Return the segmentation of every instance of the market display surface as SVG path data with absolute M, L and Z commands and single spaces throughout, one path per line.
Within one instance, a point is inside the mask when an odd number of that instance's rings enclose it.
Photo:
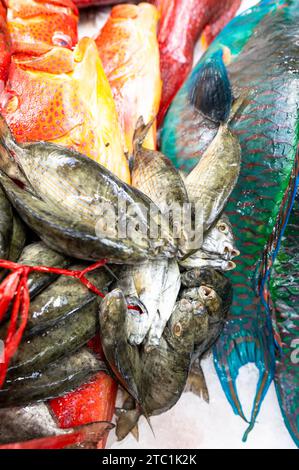
M 3 352 L 0 364 L 0 448 L 114 448 L 295 447 L 299 443 L 298 278 L 298 211 L 297 202 L 298 170 L 299 50 L 298 46 L 299 0 L 266 0 L 251 2 L 232 0 L 157 0 L 149 2 L 7 0 L 0 2 L 0 271 L 0 339 Z M 193 60 L 197 61 L 199 43 L 206 52 L 192 70 Z M 281 412 L 274 395 L 274 382 Z

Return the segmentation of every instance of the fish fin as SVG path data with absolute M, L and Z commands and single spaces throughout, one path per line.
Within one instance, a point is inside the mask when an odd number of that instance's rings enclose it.
M 195 366 L 193 365 L 189 373 L 189 374 L 185 389 L 185 393 L 189 391 L 193 393 L 204 400 L 207 403 L 209 403 L 209 394 L 206 382 L 203 371 L 199 363 Z
M 142 145 L 147 135 L 155 120 L 155 117 L 152 119 L 146 124 L 145 125 L 144 120 L 142 116 L 140 116 L 137 121 L 136 126 L 133 137 L 133 156 L 130 157 L 130 161 L 133 166 L 134 158 L 134 157 Z
M 128 410 L 122 409 L 118 409 L 117 414 L 118 418 L 116 426 L 116 434 L 118 441 L 122 440 L 131 432 L 136 428 L 138 421 L 141 415 L 139 408 L 134 408 L 136 409 Z
M 191 89 L 190 96 L 190 103 L 207 118 L 214 122 L 220 123 L 224 123 L 228 121 L 233 101 L 232 89 L 223 59 L 223 51 L 219 50 L 208 59 L 206 60 L 204 65 L 200 68 L 199 72 Z
M 139 439 L 139 427 L 137 423 L 136 425 L 131 431 L 131 433 L 138 443 Z
M 236 115 L 240 113 L 243 107 L 244 108 L 246 105 L 248 100 L 247 99 L 247 91 L 244 91 L 238 98 L 234 98 L 232 104 L 228 119 L 228 123 L 230 123 L 236 116 Z
M 232 407 L 234 412 L 244 419 L 249 425 L 243 436 L 243 441 L 246 441 L 249 433 L 253 428 L 263 400 L 274 377 L 275 363 L 274 343 L 270 321 L 267 317 L 263 326 L 255 320 L 243 319 L 238 318 L 230 321 L 226 325 L 223 333 L 214 347 L 214 364 L 223 389 L 226 396 Z M 255 363 L 259 373 L 259 379 L 257 385 L 250 421 L 246 420 L 238 394 L 236 386 L 236 381 L 240 368 L 248 363 Z
M 11 142 L 15 142 L 15 140 L 11 131 L 6 121 L 2 115 L 0 113 L 0 142 L 5 148 L 9 148 L 9 143 Z

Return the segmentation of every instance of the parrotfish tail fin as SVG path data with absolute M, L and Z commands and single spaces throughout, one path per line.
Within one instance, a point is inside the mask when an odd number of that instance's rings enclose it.
M 257 385 L 252 412 L 248 427 L 243 437 L 243 441 L 245 441 L 249 433 L 253 428 L 263 400 L 274 377 L 275 364 L 274 345 L 272 334 L 271 322 L 265 319 L 265 325 L 257 324 L 258 320 L 242 319 L 235 319 L 229 321 L 222 335 L 214 348 L 214 359 L 215 367 L 225 394 L 235 413 L 248 422 L 244 414 L 237 390 L 236 385 L 236 381 L 240 368 L 248 363 L 255 363 L 259 372 L 259 379 Z
M 223 60 L 223 51 L 219 50 L 206 60 L 204 64 L 200 69 L 191 89 L 190 96 L 190 100 L 192 105 L 207 118 L 214 122 L 220 123 L 224 123 L 229 120 L 233 99 L 232 90 L 226 67 Z

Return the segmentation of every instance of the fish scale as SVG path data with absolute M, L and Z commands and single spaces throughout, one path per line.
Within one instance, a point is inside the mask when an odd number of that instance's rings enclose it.
M 250 362 L 256 363 L 260 373 L 253 410 L 248 431 L 252 429 L 262 401 L 273 378 L 275 366 L 275 350 L 269 306 L 268 283 L 271 265 L 284 227 L 282 221 L 287 219 L 297 168 L 295 164 L 298 139 L 299 73 L 299 49 L 297 44 L 299 20 L 299 1 L 266 1 L 232 21 L 218 37 L 208 52 L 195 68 L 171 107 L 162 134 L 162 151 L 168 155 L 176 165 L 186 170 L 192 169 L 216 134 L 216 126 L 194 110 L 189 102 L 190 93 L 207 58 L 225 45 L 232 52 L 232 61 L 228 69 L 235 96 L 244 95 L 243 104 L 232 122 L 232 128 L 240 140 L 242 151 L 242 161 L 240 177 L 225 209 L 233 226 L 237 247 L 241 253 L 236 269 L 227 274 L 234 286 L 234 298 L 229 320 L 220 339 L 215 348 L 215 365 L 225 393 L 235 412 L 245 418 L 235 384 L 240 367 Z M 195 122 L 198 129 L 189 144 L 187 137 L 193 133 Z M 205 133 L 205 139 L 195 140 Z
M 298 276 L 299 266 L 299 242 L 298 238 L 299 228 L 299 191 L 297 191 L 297 196 L 286 231 L 282 240 L 280 251 L 275 261 L 273 268 L 273 274 L 270 285 L 271 296 L 273 303 L 273 313 L 276 331 L 279 336 L 281 347 L 280 353 L 276 360 L 275 384 L 280 404 L 286 425 L 295 442 L 299 447 L 299 365 L 298 356 L 299 344 L 298 340 L 299 336 L 299 280 Z

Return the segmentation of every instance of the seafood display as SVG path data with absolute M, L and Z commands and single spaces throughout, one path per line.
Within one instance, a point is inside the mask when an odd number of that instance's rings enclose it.
M 298 147 L 299 71 L 297 35 L 299 17 L 297 0 L 264 0 L 226 25 L 240 7 L 240 0 L 154 0 L 147 2 L 108 0 L 0 0 L 0 353 L 0 449 L 106 448 L 108 433 L 115 426 L 116 439 L 123 440 L 131 433 L 138 441 L 141 416 L 154 434 L 155 417 L 175 407 L 185 391 L 208 403 L 211 398 L 201 361 L 214 350 L 214 363 L 225 393 L 235 411 L 249 424 L 244 439 L 252 429 L 270 383 L 274 378 L 282 412 L 292 438 L 298 443 L 297 290 L 298 258 L 297 225 Z M 240 366 L 255 361 L 260 373 L 251 419 L 246 418 L 236 390 L 236 380 Z M 104 12 L 106 21 L 94 39 L 77 35 L 81 11 L 77 8 L 92 7 L 86 16 Z M 195 44 L 200 37 L 206 47 L 220 33 L 191 72 Z
M 230 124 L 241 145 L 242 163 L 239 179 L 224 209 L 231 222 L 236 240 L 237 249 L 241 254 L 235 270 L 227 274 L 234 287 L 234 301 L 224 331 L 215 347 L 215 360 L 216 368 L 226 395 L 235 412 L 245 418 L 236 388 L 236 380 L 240 366 L 254 361 L 260 373 L 249 429 L 252 429 L 263 399 L 274 376 L 275 366 L 275 348 L 270 311 L 269 280 L 272 265 L 278 250 L 292 202 L 298 166 L 298 98 L 299 84 L 297 34 L 299 18 L 298 2 L 290 0 L 286 2 L 265 1 L 231 21 L 214 42 L 208 52 L 197 65 L 175 99 L 167 116 L 162 135 L 162 151 L 171 158 L 175 165 L 187 172 L 199 165 L 215 141 L 220 129 L 216 119 L 208 119 L 205 113 L 198 113 L 197 104 L 205 101 L 202 91 L 202 68 L 208 66 L 221 51 L 230 51 L 229 77 L 232 84 L 233 96 L 240 99 L 240 105 Z
M 162 123 L 167 110 L 176 94 L 182 85 L 191 70 L 195 45 L 202 32 L 208 46 L 226 24 L 235 14 L 240 5 L 241 0 L 155 0 L 155 3 L 158 7 L 161 13 L 161 18 L 158 37 L 160 53 L 161 73 L 163 84 L 162 98 L 158 118 L 158 125 Z
M 157 38 L 158 11 L 153 5 L 142 3 L 138 5 L 120 5 L 113 8 L 107 21 L 97 38 L 96 42 L 102 62 L 112 90 L 125 140 L 126 151 L 130 154 L 132 149 L 133 136 L 138 119 L 141 115 L 146 123 L 155 118 L 159 110 L 162 84 L 160 76 L 159 57 L 159 50 Z M 151 149 L 156 149 L 156 123 L 154 122 L 145 139 L 144 145 Z

